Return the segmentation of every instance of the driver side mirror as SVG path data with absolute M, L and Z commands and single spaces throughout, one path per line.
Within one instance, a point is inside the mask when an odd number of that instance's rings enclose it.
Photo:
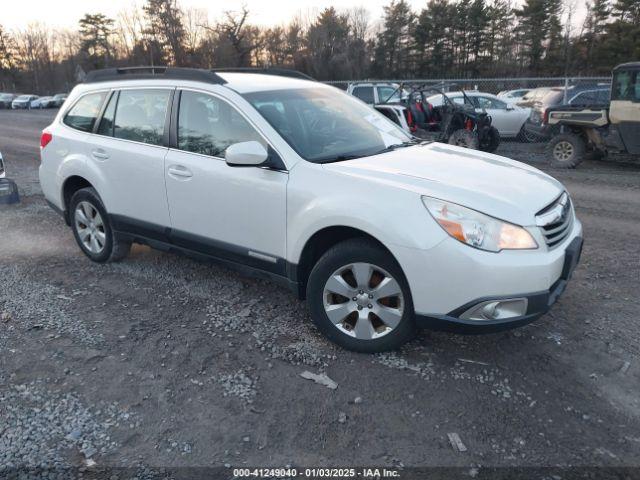
M 231 166 L 257 166 L 263 164 L 268 158 L 268 153 L 265 147 L 260 143 L 256 141 L 248 141 L 233 144 L 228 147 L 225 152 L 225 159 L 227 164 Z
M 506 108 L 507 111 L 513 110 L 516 108 L 512 105 L 507 103 Z

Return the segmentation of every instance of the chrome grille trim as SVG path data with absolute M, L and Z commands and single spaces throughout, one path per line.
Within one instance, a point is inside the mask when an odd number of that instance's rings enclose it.
M 567 192 L 563 192 L 563 194 L 536 215 L 536 224 L 540 229 L 548 248 L 553 248 L 562 242 L 569 234 L 573 225 L 574 214 L 571 200 Z

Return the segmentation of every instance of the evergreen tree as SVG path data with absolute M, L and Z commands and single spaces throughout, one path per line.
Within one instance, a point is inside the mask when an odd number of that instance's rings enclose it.
M 411 47 L 413 43 L 411 36 L 413 29 L 414 15 L 406 0 L 392 0 L 390 4 L 383 8 L 383 29 L 380 35 L 376 46 L 374 62 L 374 71 L 379 75 L 397 78 L 408 75 L 411 71 Z
M 89 63 L 90 68 L 94 69 L 103 68 L 109 65 L 112 55 L 110 41 L 110 37 L 113 33 L 114 20 L 100 13 L 96 14 L 85 14 L 79 21 L 81 41 L 80 51 L 86 58 Z
M 177 0 L 146 0 L 143 10 L 147 21 L 147 26 L 146 33 L 149 38 L 149 46 L 152 51 L 159 47 L 161 56 L 170 64 L 179 65 L 184 62 L 184 53 L 185 31 L 183 21 L 183 13 L 177 4 Z

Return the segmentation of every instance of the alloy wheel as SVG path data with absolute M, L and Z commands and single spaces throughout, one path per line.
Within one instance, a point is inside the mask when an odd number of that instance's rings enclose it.
M 561 141 L 556 144 L 553 149 L 553 154 L 557 161 L 566 161 L 572 158 L 574 151 L 574 146 L 570 142 L 566 141 Z
M 370 263 L 353 263 L 340 268 L 333 273 L 326 282 L 323 293 L 323 300 L 325 313 L 334 326 L 344 333 L 361 340 L 372 340 L 388 334 L 398 326 L 403 317 L 404 305 L 404 300 L 400 284 L 386 271 Z
M 74 214 L 74 223 L 76 231 L 81 242 L 88 251 L 94 254 L 99 254 L 104 250 L 106 242 L 106 235 L 104 222 L 99 212 L 96 207 L 87 201 L 82 201 L 77 204 Z

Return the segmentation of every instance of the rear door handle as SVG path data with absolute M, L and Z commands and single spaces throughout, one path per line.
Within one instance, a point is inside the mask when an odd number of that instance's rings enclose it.
M 105 151 L 101 149 L 97 149 L 92 151 L 92 156 L 96 159 L 101 160 L 105 160 L 109 158 L 109 154 Z
M 168 170 L 169 175 L 176 177 L 185 178 L 189 178 L 193 176 L 192 172 L 190 171 L 186 168 L 182 166 L 175 165 L 169 167 Z

